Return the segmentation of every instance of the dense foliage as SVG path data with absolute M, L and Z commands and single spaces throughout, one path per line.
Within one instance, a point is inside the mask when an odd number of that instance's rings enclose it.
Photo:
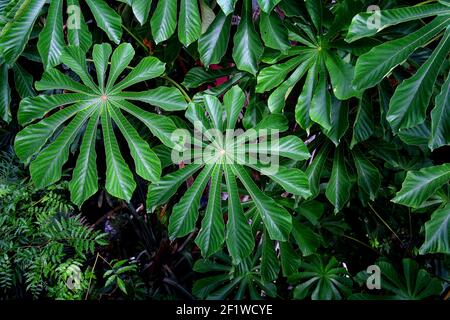
M 85 0 L 0 0 L 0 143 L 3 148 L 0 165 L 0 300 L 24 298 L 80 299 L 448 299 L 450 279 L 450 156 L 450 1 L 356 0 L 156 0 Z M 379 276 L 379 287 L 369 285 Z

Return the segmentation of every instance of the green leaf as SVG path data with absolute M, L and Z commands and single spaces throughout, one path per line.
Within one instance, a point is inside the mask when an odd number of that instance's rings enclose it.
M 177 0 L 159 0 L 155 11 L 152 16 L 150 21 L 153 38 L 156 44 L 157 44 L 170 38 L 174 33 L 176 28 L 177 20 Z
M 41 80 L 35 83 L 35 88 L 38 90 L 52 90 L 57 89 L 66 90 L 79 93 L 92 94 L 93 90 L 80 83 L 76 82 L 56 69 L 48 69 L 43 75 Z
M 62 15 L 63 0 L 55 0 L 50 2 L 50 4 L 44 28 L 39 34 L 39 39 L 37 45 L 45 69 L 58 65 L 62 49 L 64 45 L 64 38 L 62 26 L 63 22 Z
M 433 150 L 442 146 L 450 144 L 450 79 L 450 75 L 447 75 L 447 79 L 443 85 L 440 94 L 436 97 L 435 102 L 435 106 L 431 113 L 431 135 L 430 140 L 428 145 L 432 151 Z
M 288 31 L 279 16 L 276 12 L 272 12 L 269 14 L 262 12 L 260 16 L 260 21 L 259 25 L 261 33 L 261 37 L 264 43 L 267 47 L 282 51 L 284 51 L 290 48 L 290 43 L 288 37 Z
M 199 9 L 198 5 L 196 1 L 185 0 L 181 0 L 180 4 L 180 8 L 178 24 L 178 37 L 181 43 L 182 43 L 186 46 L 188 46 L 199 38 L 201 34 L 201 21 Z
M 187 109 L 187 104 L 184 97 L 179 90 L 173 87 L 157 87 L 157 88 L 139 92 L 121 92 L 116 96 L 130 100 L 136 100 L 144 102 L 152 105 L 157 106 L 167 111 L 178 111 Z
M 83 52 L 87 52 L 92 44 L 92 36 L 88 28 L 86 23 L 82 12 L 80 9 L 79 0 L 67 0 L 67 12 L 68 16 L 67 23 L 67 39 L 69 45 L 77 46 L 81 48 Z
M 364 157 L 362 153 L 358 151 L 353 152 L 354 161 L 358 176 L 358 184 L 361 189 L 367 194 L 373 202 L 380 188 L 381 180 L 380 174 L 376 166 L 373 165 L 369 160 Z
M 348 118 L 348 101 L 341 101 L 334 98 L 331 109 L 332 110 L 331 115 L 331 129 L 324 132 L 327 137 L 332 140 L 337 147 L 340 143 L 342 138 L 347 130 L 349 125 Z
M 236 5 L 237 0 L 217 0 L 217 2 L 225 15 L 228 15 L 234 11 L 235 3 Z
M 267 235 L 267 232 L 265 232 L 263 238 L 262 245 L 261 268 L 261 276 L 262 280 L 266 282 L 270 282 L 276 280 L 278 276 L 280 270 L 280 266 L 278 260 L 275 250 L 273 241 L 271 241 Z
M 96 162 L 96 153 L 95 148 L 97 128 L 99 120 L 99 112 L 96 112 L 89 121 L 85 131 L 83 140 L 80 149 L 80 153 L 74 170 L 72 179 L 69 184 L 69 188 L 71 195 L 71 200 L 79 206 L 90 197 L 98 191 L 98 178 Z
M 425 241 L 420 249 L 420 254 L 435 253 L 441 253 L 450 254 L 450 239 L 449 235 L 450 231 L 450 204 L 447 204 L 446 206 L 435 211 L 432 215 L 430 220 L 425 223 Z
M 86 64 L 86 60 L 84 52 L 78 47 L 69 46 L 64 48 L 61 57 L 61 61 L 78 75 L 84 84 L 96 93 L 100 93 L 99 92 L 98 86 L 93 82 L 92 78 L 89 73 Z
M 134 15 L 139 22 L 141 26 L 143 26 L 147 20 L 149 15 L 152 3 L 152 0 L 119 0 L 119 1 L 127 3 L 132 9 Z
M 239 196 L 237 183 L 234 175 L 229 165 L 224 165 L 224 170 L 228 196 L 228 215 L 226 239 L 228 249 L 235 265 L 239 264 L 244 259 L 249 256 L 253 249 L 254 245 L 254 241 L 250 226 L 244 215 Z
M 205 65 L 207 67 L 212 64 L 216 64 L 220 62 L 227 49 L 229 39 L 231 24 L 231 16 L 227 16 L 221 12 L 216 16 L 216 17 L 206 32 L 202 35 L 198 41 L 198 49 L 200 56 L 201 60 Z
M 149 189 L 147 195 L 147 199 L 146 203 L 148 212 L 153 212 L 156 207 L 165 203 L 174 195 L 183 182 L 187 180 L 190 177 L 202 167 L 200 164 L 190 164 L 186 166 L 166 175 L 160 179 L 158 183 L 149 185 Z
M 310 228 L 305 225 L 294 219 L 292 222 L 293 226 L 292 230 L 292 234 L 298 245 L 304 257 L 310 255 L 315 254 L 321 243 L 321 237 L 317 234 L 313 232 Z
M 200 248 L 203 257 L 207 257 L 218 251 L 221 247 L 225 240 L 225 227 L 221 210 L 221 191 L 222 175 L 221 164 L 216 164 L 211 174 L 211 181 L 208 199 L 208 202 L 205 215 L 202 221 L 201 228 L 195 240 L 195 242 Z
M 317 65 L 315 62 L 309 70 L 305 80 L 301 94 L 298 98 L 297 103 L 295 109 L 295 117 L 296 121 L 302 129 L 307 130 L 311 127 L 310 111 L 317 77 Z
M 125 138 L 130 149 L 130 152 L 134 160 L 136 173 L 148 181 L 155 182 L 159 181 L 161 173 L 161 164 L 159 159 L 155 153 L 150 148 L 147 142 L 140 137 L 138 133 L 123 115 L 120 110 L 120 106 L 112 105 L 108 108 L 112 118 Z
M 98 27 L 102 29 L 108 36 L 110 40 L 119 45 L 122 35 L 122 21 L 120 15 L 108 5 L 105 1 L 101 0 L 86 0 L 86 4 L 87 3 L 97 23 Z
M 331 96 L 327 89 L 327 80 L 326 73 L 323 67 L 319 74 L 319 79 L 317 85 L 315 89 L 310 108 L 309 113 L 311 120 L 317 123 L 323 127 L 327 131 L 331 129 Z
M 115 135 L 113 131 L 111 119 L 107 110 L 108 106 L 103 105 L 102 108 L 101 120 L 106 158 L 106 189 L 108 193 L 116 197 L 130 201 L 133 193 L 136 187 L 136 184 L 133 178 L 133 175 L 128 166 L 121 155 L 119 147 Z
M 237 31 L 234 36 L 234 44 L 232 56 L 238 69 L 246 71 L 256 75 L 258 68 L 258 62 L 262 55 L 264 49 L 258 34 L 255 30 L 252 20 L 252 0 L 244 0 L 243 3 L 241 18 Z
M 273 9 L 281 0 L 258 0 L 258 3 L 263 12 L 268 13 L 270 13 Z
M 135 52 L 131 44 L 127 43 L 122 43 L 115 49 L 112 55 L 111 60 L 110 70 L 107 83 L 106 90 L 110 90 L 114 85 L 117 79 L 120 75 L 130 63 L 134 56 Z
M 233 172 L 237 175 L 249 193 L 256 206 L 269 235 L 272 240 L 287 241 L 290 232 L 292 227 L 290 214 L 281 206 L 276 203 L 273 199 L 261 192 L 244 168 L 239 165 L 232 165 Z
M 373 112 L 372 104 L 369 100 L 368 96 L 364 94 L 359 101 L 357 114 L 353 126 L 353 131 L 351 143 L 350 147 L 351 149 L 357 144 L 368 139 L 373 134 L 374 128 L 374 120 L 372 116 Z
M 387 118 L 393 130 L 396 132 L 400 129 L 409 128 L 413 127 L 425 121 L 426 111 L 433 92 L 433 88 L 440 69 L 444 62 L 450 50 L 450 28 L 447 29 L 441 41 L 430 57 L 418 70 L 412 77 L 402 82 L 395 91 L 390 103 Z
M 334 205 L 336 213 L 340 211 L 344 206 L 350 198 L 351 184 L 350 177 L 347 171 L 345 163 L 345 158 L 343 152 L 343 147 L 341 146 L 336 149 L 333 161 L 333 166 L 330 179 L 327 186 L 326 191 L 326 196 L 329 201 Z
M 352 21 L 347 34 L 345 41 L 349 42 L 353 42 L 362 38 L 372 36 L 388 27 L 409 21 L 421 19 L 437 15 L 446 14 L 450 13 L 442 4 L 431 4 L 429 5 L 422 5 L 382 10 L 377 13 L 371 12 L 367 12 L 361 13 L 353 17 Z
M 401 190 L 397 193 L 395 197 L 392 201 L 396 203 L 415 208 L 419 207 L 440 188 L 450 180 L 450 163 L 436 166 L 424 168 L 418 171 L 412 171 L 408 172 L 405 181 L 403 182 Z
M 420 47 L 424 46 L 450 23 L 450 17 L 438 17 L 420 29 L 402 38 L 386 42 L 380 45 L 375 47 L 367 53 L 361 56 L 356 63 L 355 72 L 353 83 L 357 89 L 364 89 L 372 87 L 379 83 L 385 77 L 397 66 L 403 62 L 416 50 Z
M 29 39 L 33 26 L 41 11 L 41 10 L 46 2 L 45 0 L 25 0 L 20 3 L 20 7 L 17 10 L 13 19 L 7 23 L 1 31 L 0 44 L 0 52 L 6 63 L 12 65 L 23 51 Z
M 32 96 L 35 96 L 36 94 L 33 88 L 33 83 L 34 81 L 32 75 L 25 70 L 20 64 L 16 63 L 15 63 L 12 68 L 14 73 L 14 80 L 16 89 L 21 99 Z
M 306 170 L 306 174 L 308 177 L 310 188 L 313 198 L 319 194 L 319 187 L 323 169 L 326 163 L 327 158 L 329 150 L 328 145 L 324 146 L 326 147 L 321 148 L 317 155 L 314 156 L 313 160 Z
M 58 181 L 61 177 L 62 171 L 62 167 L 67 160 L 68 160 L 70 144 L 74 141 L 76 135 L 93 111 L 93 108 L 88 108 L 78 113 L 57 138 L 37 156 L 30 166 L 30 171 L 32 178 L 35 183 L 37 188 L 43 188 Z M 47 161 L 50 157 L 52 161 Z
M 100 45 L 98 44 L 94 45 L 93 52 L 92 54 L 97 75 L 97 79 L 98 85 L 104 91 L 105 83 L 105 79 L 106 71 L 108 67 L 108 63 L 112 50 L 109 44 L 104 43 Z
M 305 5 L 308 13 L 314 25 L 319 32 L 321 31 L 323 16 L 323 12 L 322 14 L 323 8 L 322 1 L 312 0 L 305 0 Z
M 289 242 L 281 242 L 279 243 L 280 247 L 280 253 L 282 273 L 284 277 L 288 277 L 296 273 L 300 265 L 301 260 L 299 256 L 294 250 Z
M 360 92 L 353 88 L 352 83 L 354 76 L 354 68 L 350 64 L 346 63 L 336 54 L 328 53 L 327 51 L 325 61 L 330 77 L 331 82 L 335 96 L 340 100 L 344 100 L 359 96 Z
M 8 77 L 8 68 L 6 64 L 2 64 L 4 65 L 0 65 L 0 95 L 1 93 L 0 100 L 0 113 L 1 119 L 8 123 L 11 119 L 11 113 L 9 108 L 11 100 L 11 91 L 9 86 Z
M 227 122 L 226 129 L 234 129 L 238 118 L 243 106 L 245 102 L 245 96 L 244 92 L 240 88 L 238 85 L 234 86 L 224 95 L 223 100 L 227 117 Z
M 195 223 L 198 217 L 198 210 L 200 203 L 200 198 L 214 168 L 214 165 L 205 165 L 204 169 L 199 174 L 192 185 L 184 194 L 179 201 L 173 208 L 169 221 L 169 235 L 171 239 L 184 236 L 191 232 L 195 229 Z

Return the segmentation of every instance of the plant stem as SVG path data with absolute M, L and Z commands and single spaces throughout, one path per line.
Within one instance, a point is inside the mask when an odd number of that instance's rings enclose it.
M 87 291 L 85 296 L 85 300 L 89 299 L 88 298 L 89 293 L 92 279 L 92 277 L 90 277 L 88 286 Z M 96 258 L 92 269 L 92 273 L 94 272 L 98 259 L 100 256 L 101 255 L 97 252 Z
M 389 225 L 377 212 L 369 202 L 368 203 L 369 206 L 375 214 L 382 222 L 394 235 L 400 242 L 400 243 L 404 243 L 402 241 L 395 232 Z
M 127 33 L 148 53 L 151 54 L 151 53 L 148 47 L 145 46 L 142 40 L 138 38 L 135 34 L 124 25 L 122 23 L 122 26 Z
M 343 237 L 347 238 L 354 241 L 363 246 L 370 249 L 371 250 L 377 253 L 378 254 L 380 254 L 377 250 L 371 247 L 365 243 L 360 240 L 359 240 L 355 238 L 344 234 Z
M 187 102 L 192 102 L 192 100 L 187 93 L 179 83 L 178 83 L 167 75 L 165 75 L 161 76 L 172 84 L 179 89 L 185 98 Z

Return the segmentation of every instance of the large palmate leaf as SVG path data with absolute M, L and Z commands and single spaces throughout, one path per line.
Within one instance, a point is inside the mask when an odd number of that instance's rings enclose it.
M 338 261 L 333 256 L 329 261 L 325 261 L 321 256 L 314 255 L 309 259 L 301 263 L 300 268 L 301 271 L 289 278 L 289 282 L 297 285 L 294 289 L 294 299 L 303 299 L 310 296 L 312 300 L 340 300 L 347 296 L 351 293 L 352 280 L 345 276 L 348 274 L 345 268 L 339 266 Z
M 313 1 L 306 1 L 306 8 L 309 14 L 310 22 L 297 22 L 293 25 L 289 25 L 289 39 L 296 41 L 297 45 L 286 50 L 283 45 L 282 26 L 277 26 L 278 32 L 268 39 L 268 35 L 264 35 L 263 39 L 267 45 L 272 42 L 272 46 L 285 51 L 275 59 L 267 61 L 273 65 L 262 69 L 257 76 L 257 92 L 262 93 L 274 89 L 269 98 L 269 108 L 271 112 L 276 113 L 282 112 L 286 105 L 286 101 L 293 98 L 297 101 L 295 109 L 296 121 L 304 130 L 309 130 L 313 123 L 317 123 L 328 132 L 331 128 L 332 101 L 334 97 L 340 100 L 344 100 L 354 97 L 360 97 L 361 93 L 355 89 L 352 83 L 354 71 L 351 60 L 339 39 L 328 40 L 327 34 L 333 30 L 327 30 L 320 24 L 322 16 L 328 9 Z M 270 26 L 268 18 L 264 17 L 261 21 Z M 294 92 L 299 92 L 299 97 L 292 97 Z M 303 87 L 298 86 L 299 83 L 304 83 Z M 297 86 L 300 90 L 295 90 Z
M 412 171 L 408 172 L 405 180 L 403 183 L 402 188 L 396 195 L 394 199 L 392 199 L 393 202 L 416 208 L 421 206 L 426 200 L 436 193 L 437 190 L 450 181 L 450 164 L 444 164 L 442 165 L 425 168 L 418 171 Z
M 287 136 L 268 144 L 256 144 L 249 142 L 257 137 L 260 131 L 267 135 L 267 130 L 279 129 L 286 130 L 283 116 L 274 115 L 261 121 L 254 130 L 243 133 L 235 138 L 222 132 L 226 129 L 234 129 L 244 102 L 244 94 L 240 88 L 235 86 L 223 96 L 224 105 L 214 96 L 207 95 L 203 97 L 204 107 L 194 103 L 190 104 L 185 116 L 202 133 L 201 137 L 190 138 L 187 143 L 201 148 L 195 152 L 188 149 L 181 158 L 185 163 L 192 156 L 194 161 L 181 170 L 162 177 L 158 183 L 150 185 L 147 202 L 148 209 L 152 210 L 157 206 L 162 204 L 175 194 L 181 183 L 196 172 L 201 170 L 194 182 L 173 208 L 169 223 L 169 233 L 171 238 L 183 237 L 194 230 L 199 214 L 201 196 L 210 179 L 208 203 L 196 241 L 204 256 L 209 256 L 219 250 L 225 241 L 230 246 L 229 250 L 235 262 L 240 261 L 249 254 L 253 246 L 252 235 L 242 209 L 235 176 L 237 177 L 254 203 L 258 213 L 271 239 L 282 241 L 286 241 L 291 230 L 291 218 L 289 212 L 263 192 L 251 177 L 245 166 L 257 171 L 277 183 L 284 190 L 298 196 L 307 197 L 311 195 L 306 175 L 298 169 L 280 166 L 276 163 L 264 165 L 261 158 L 264 154 L 269 157 L 273 154 L 299 161 L 309 158 L 309 153 L 303 142 L 295 136 Z M 228 197 L 228 219 L 225 232 L 223 215 L 221 209 L 220 188 L 225 174 L 226 190 Z M 234 249 L 230 244 L 239 243 Z M 183 136 L 189 136 L 188 132 Z
M 158 182 L 161 171 L 161 165 L 159 159 L 146 142 L 139 135 L 128 119 L 131 115 L 144 123 L 155 136 L 168 146 L 173 146 L 169 136 L 176 128 L 173 122 L 164 116 L 151 113 L 136 106 L 127 100 L 136 100 L 154 105 L 166 110 L 183 110 L 187 105 L 182 103 L 183 98 L 178 89 L 161 87 L 140 92 L 127 92 L 122 90 L 137 83 L 163 75 L 165 68 L 164 63 L 153 57 L 144 58 L 120 81 L 116 81 L 126 68 L 134 55 L 134 51 L 130 44 L 121 44 L 113 52 L 109 44 L 94 45 L 92 57 L 97 74 L 97 83 L 94 82 L 86 67 L 86 58 L 82 49 L 74 46 L 65 47 L 60 60 L 80 77 L 82 83 L 76 82 L 55 68 L 48 69 L 36 84 L 37 90 L 52 90 L 63 89 L 72 93 L 44 95 L 23 99 L 19 107 L 18 120 L 25 128 L 17 134 L 15 145 L 15 151 L 22 162 L 31 162 L 30 170 L 34 182 L 40 189 L 61 179 L 62 167 L 69 157 L 69 148 L 77 135 L 82 134 L 82 140 L 79 154 L 70 185 L 72 199 L 78 206 L 98 190 L 95 146 L 98 127 L 101 123 L 106 155 L 106 188 L 108 193 L 129 201 L 136 186 L 131 172 L 120 151 L 113 124 L 117 127 L 128 144 L 137 174 L 146 180 Z M 109 78 L 105 78 L 110 57 Z M 37 123 L 30 122 L 43 118 Z
M 195 296 L 200 299 L 215 300 L 223 300 L 227 298 L 232 298 L 235 300 L 241 300 L 246 298 L 261 300 L 261 289 L 268 297 L 276 297 L 276 286 L 269 281 L 264 280 L 264 278 L 258 270 L 259 268 L 263 269 L 263 264 L 260 260 L 261 255 L 263 254 L 260 248 L 253 257 L 248 257 L 236 265 L 234 265 L 228 255 L 222 252 L 219 252 L 209 259 L 197 260 L 193 268 L 195 272 L 205 274 L 205 276 L 195 281 L 192 291 Z
M 420 249 L 420 254 L 433 253 L 441 253 L 450 254 L 450 204 L 447 204 L 446 206 L 435 211 L 432 215 L 430 220 L 425 223 L 425 241 Z

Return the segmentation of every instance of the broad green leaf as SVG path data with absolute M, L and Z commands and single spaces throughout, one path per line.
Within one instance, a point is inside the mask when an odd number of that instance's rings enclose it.
M 82 12 L 78 0 L 67 0 L 67 12 L 68 17 L 67 22 L 67 36 L 68 44 L 71 45 L 80 47 L 83 51 L 83 52 L 87 52 L 91 46 L 92 42 L 92 36 L 88 28 L 86 23 Z
M 447 79 L 443 85 L 440 94 L 436 97 L 435 102 L 435 106 L 431 113 L 431 135 L 430 140 L 428 144 L 431 150 L 433 150 L 442 146 L 450 144 L 450 79 L 450 75 L 447 75 Z
M 26 0 L 20 3 L 20 8 L 17 10 L 13 19 L 7 23 L 1 31 L 0 44 L 0 53 L 6 63 L 12 65 L 23 51 L 29 39 L 33 26 L 41 11 L 41 10 L 46 2 L 45 0 Z
M 263 53 L 264 49 L 258 34 L 255 30 L 252 20 L 252 0 L 243 0 L 243 4 L 240 22 L 237 31 L 234 36 L 234 44 L 232 56 L 238 69 L 246 71 L 256 75 L 258 68 L 259 60 Z
M 351 185 L 351 181 L 345 163 L 345 158 L 343 152 L 343 147 L 341 146 L 336 149 L 333 161 L 333 166 L 330 179 L 327 186 L 326 191 L 326 196 L 329 201 L 334 205 L 336 213 L 340 211 L 348 201 L 350 197 Z
M 45 69 L 52 67 L 58 64 L 63 46 L 64 46 L 63 23 L 62 10 L 63 0 L 51 0 L 44 28 L 42 30 L 39 34 L 39 39 L 37 45 Z
M 401 129 L 413 127 L 421 123 L 425 120 L 426 112 L 433 92 L 433 88 L 440 69 L 444 62 L 450 51 L 450 28 L 448 28 L 438 46 L 430 57 L 417 71 L 412 77 L 402 82 L 395 91 L 390 103 L 387 118 L 393 130 L 396 132 Z
M 25 70 L 20 64 L 16 63 L 15 63 L 12 68 L 14 73 L 14 81 L 16 89 L 17 93 L 18 92 L 21 99 L 32 96 L 35 96 L 36 94 L 33 88 L 33 83 L 34 81 L 32 75 Z
M 133 175 L 125 161 L 121 155 L 119 147 L 113 130 L 110 116 L 106 109 L 107 107 L 103 104 L 102 109 L 101 120 L 104 144 L 105 145 L 106 163 L 106 189 L 108 193 L 116 197 L 130 201 L 131 198 L 136 187 L 136 183 L 133 178 Z
M 130 100 L 136 100 L 144 102 L 152 105 L 157 106 L 167 111 L 174 111 L 185 110 L 187 106 L 185 99 L 179 90 L 173 87 L 157 87 L 157 88 L 139 92 L 121 92 L 116 96 Z
M 331 53 L 327 53 L 325 61 L 329 74 L 334 93 L 337 98 L 341 100 L 345 100 L 350 98 L 359 96 L 360 94 L 357 90 L 353 88 L 352 81 L 354 77 L 354 70 L 353 66 L 345 62 L 336 54 Z
M 282 51 L 289 49 L 290 43 L 288 37 L 288 30 L 283 24 L 282 20 L 276 12 L 272 12 L 269 14 L 262 12 L 260 18 L 259 26 L 261 33 L 261 37 L 264 43 L 267 47 Z
M 35 88 L 42 91 L 47 90 L 53 90 L 57 89 L 66 90 L 79 93 L 91 94 L 94 98 L 94 91 L 90 88 L 73 80 L 67 76 L 56 69 L 52 69 L 45 71 L 43 75 L 41 80 L 37 81 L 35 84 Z
M 317 250 L 321 243 L 321 239 L 319 235 L 313 232 L 310 228 L 305 225 L 294 219 L 293 218 L 292 225 L 293 223 L 292 234 L 299 247 L 301 251 L 303 256 L 308 256 L 314 254 Z
M 173 147 L 174 145 L 172 138 L 173 133 L 177 128 L 171 119 L 165 116 L 151 113 L 144 110 L 124 100 L 122 100 L 117 102 L 120 104 L 120 108 L 124 110 L 129 113 L 143 122 L 152 133 L 155 136 L 168 147 Z
M 262 192 L 260 190 L 253 181 L 245 169 L 239 165 L 232 165 L 233 173 L 237 175 L 244 186 L 249 193 L 256 206 L 269 235 L 272 240 L 287 241 L 290 232 L 292 227 L 290 214 L 281 206 L 272 199 Z
M 261 278 L 266 282 L 270 282 L 276 280 L 280 271 L 280 267 L 278 259 L 275 250 L 273 240 L 272 242 L 265 231 L 263 238 L 262 244 L 261 267 Z
M 381 179 L 380 174 L 376 166 L 375 166 L 361 153 L 358 151 L 353 152 L 354 161 L 358 176 L 358 184 L 361 189 L 367 194 L 373 202 L 380 188 Z
M 224 171 L 226 182 L 228 197 L 228 216 L 226 236 L 227 247 L 233 260 L 233 264 L 238 264 L 245 258 L 249 256 L 253 249 L 254 245 L 254 241 L 250 226 L 244 215 L 239 196 L 237 183 L 234 175 L 229 165 L 224 165 Z
M 244 92 L 240 88 L 238 85 L 234 86 L 224 95 L 223 100 L 227 117 L 227 122 L 226 129 L 234 129 L 238 118 L 243 106 L 245 102 L 245 96 Z
M 327 137 L 337 146 L 340 144 L 342 138 L 347 130 L 349 125 L 348 118 L 348 101 L 341 101 L 334 98 L 331 108 L 331 129 L 324 132 Z
M 69 184 L 69 188 L 71 195 L 71 200 L 79 206 L 90 197 L 98 191 L 98 178 L 96 160 L 96 152 L 95 150 L 97 127 L 99 120 L 99 114 L 97 111 L 90 119 L 86 128 L 80 150 L 80 154 L 75 166 L 72 179 Z
M 98 44 L 94 45 L 93 52 L 92 54 L 97 75 L 97 81 L 98 85 L 102 90 L 102 94 L 103 92 L 105 85 L 105 79 L 106 71 L 108 67 L 108 63 L 112 50 L 109 44 L 104 43 L 100 45 Z
M 181 185 L 185 181 L 201 168 L 201 164 L 190 164 L 186 166 L 166 175 L 160 179 L 158 183 L 149 185 L 149 189 L 147 195 L 147 211 L 152 212 L 156 207 L 165 203 L 173 196 Z
M 176 28 L 177 20 L 177 0 L 159 0 L 155 11 L 152 16 L 150 21 L 153 38 L 156 44 L 157 44 L 170 38 L 174 33 Z
M 4 65 L 0 65 L 0 95 L 1 93 L 0 100 L 0 115 L 1 119 L 8 123 L 11 119 L 10 105 L 11 99 L 11 91 L 9 86 L 8 77 L 8 68 L 6 64 L 2 64 Z
M 418 171 L 412 171 L 408 172 L 405 181 L 403 182 L 401 190 L 397 193 L 395 197 L 392 201 L 396 203 L 415 208 L 419 207 L 441 187 L 449 182 L 450 178 L 450 164 L 444 164 L 442 165 L 434 166 L 421 169 Z
M 309 15 L 314 25 L 319 32 L 320 32 L 322 26 L 323 14 L 323 6 L 322 1 L 312 0 L 305 0 L 305 5 Z
M 430 220 L 425 223 L 425 241 L 420 249 L 420 254 L 435 253 L 441 253 L 450 254 L 450 235 L 449 237 L 450 229 L 450 204 L 447 204 L 446 206 L 435 211 L 432 215 Z
M 272 113 L 278 113 L 282 111 L 285 105 L 285 102 L 291 91 L 301 78 L 307 71 L 311 64 L 312 59 L 307 59 L 300 64 L 288 78 L 286 81 L 285 81 L 269 96 L 268 105 L 269 108 Z
M 71 118 L 76 114 L 89 107 L 93 104 L 91 101 L 82 101 L 65 108 L 57 112 L 35 124 L 30 125 L 25 128 L 16 135 L 14 148 L 17 155 L 22 162 L 28 162 L 32 156 L 39 152 L 42 147 L 47 141 L 65 121 Z
M 281 0 L 257 0 L 259 5 L 263 12 L 268 13 L 270 13 L 273 9 Z
M 319 194 L 319 187 L 323 169 L 326 163 L 327 158 L 329 150 L 328 144 L 322 148 L 320 150 L 315 156 L 314 154 L 313 160 L 306 170 L 306 174 L 308 177 L 310 188 L 313 198 Z
M 294 250 L 289 242 L 279 242 L 280 248 L 280 257 L 281 263 L 282 273 L 284 277 L 288 277 L 296 273 L 298 270 L 301 261 L 299 256 Z
M 208 202 L 205 215 L 202 221 L 201 228 L 195 240 L 195 242 L 200 248 L 203 257 L 207 257 L 218 251 L 221 247 L 225 240 L 225 227 L 221 210 L 221 192 L 222 174 L 221 164 L 216 164 L 211 174 L 211 181 L 208 199 Z
M 89 73 L 87 68 L 85 55 L 83 51 L 78 47 L 69 46 L 64 48 L 61 57 L 61 62 L 63 63 L 75 72 L 80 78 L 84 84 L 96 93 L 100 92 L 97 85 L 93 82 L 92 78 Z
M 112 55 L 111 60 L 110 70 L 107 83 L 106 90 L 108 90 L 113 87 L 117 79 L 120 75 L 130 63 L 134 56 L 135 52 L 131 44 L 127 43 L 122 43 L 115 49 Z
M 173 207 L 169 222 L 169 235 L 171 239 L 184 236 L 195 230 L 195 223 L 198 217 L 198 210 L 200 203 L 200 198 L 214 168 L 214 165 L 205 165 L 204 169 L 199 174 L 192 185 L 183 195 L 178 203 Z
M 132 70 L 126 77 L 113 87 L 112 91 L 116 92 L 140 82 L 141 82 L 155 78 L 163 74 L 165 70 L 165 64 L 155 57 L 151 56 L 143 58 L 136 66 Z
M 120 15 L 108 5 L 105 1 L 101 0 L 86 0 L 86 4 L 87 3 L 97 23 L 98 27 L 102 29 L 108 36 L 110 40 L 119 45 L 122 35 L 122 21 Z
M 230 34 L 231 22 L 231 16 L 227 16 L 221 12 L 216 16 L 216 17 L 206 32 L 202 34 L 202 35 L 198 41 L 198 49 L 200 56 L 201 60 L 205 65 L 207 67 L 212 64 L 216 64 L 220 62 L 227 49 Z
M 187 88 L 196 88 L 206 83 L 212 82 L 219 78 L 223 76 L 229 76 L 233 69 L 221 69 L 215 70 L 207 69 L 200 67 L 192 67 L 185 76 L 184 80 L 182 84 Z
M 345 40 L 348 42 L 353 42 L 362 38 L 372 36 L 388 27 L 409 21 L 421 19 L 437 15 L 446 14 L 450 13 L 442 4 L 432 4 L 426 5 L 414 6 L 382 10 L 377 13 L 371 12 L 360 13 L 354 17 L 350 26 Z
M 295 117 L 296 121 L 302 129 L 308 130 L 311 126 L 311 120 L 309 115 L 316 83 L 317 75 L 317 65 L 315 62 L 309 70 L 304 83 L 303 88 L 300 95 L 299 95 L 295 109 Z
M 273 152 L 283 157 L 289 158 L 297 161 L 301 161 L 309 159 L 311 155 L 310 154 L 307 147 L 301 139 L 295 136 L 291 135 L 290 136 L 286 136 L 279 139 L 276 144 L 272 145 L 257 144 L 257 145 L 251 143 L 248 147 L 248 153 L 255 153 L 259 152 L 263 154 L 269 154 Z
M 309 186 L 308 179 L 304 172 L 298 169 L 294 168 L 287 168 L 282 166 L 278 166 L 274 168 L 267 168 L 261 165 L 248 165 L 252 168 L 269 177 L 278 184 L 283 187 L 283 189 L 290 193 L 307 198 L 311 197 L 311 193 L 309 190 Z
M 358 109 L 355 121 L 353 125 L 353 131 L 351 143 L 350 148 L 353 148 L 357 144 L 368 139 L 373 134 L 374 128 L 373 110 L 371 102 L 369 100 L 368 96 L 364 94 L 359 100 Z
M 182 43 L 186 46 L 188 46 L 199 38 L 201 34 L 201 19 L 198 5 L 197 1 L 181 0 L 180 5 L 180 9 L 178 23 L 178 37 L 181 43 Z
M 311 106 L 309 111 L 309 115 L 312 121 L 316 122 L 320 125 L 326 130 L 331 130 L 331 96 L 327 89 L 327 78 L 326 73 L 323 67 L 319 74 L 319 79 L 311 102 Z
M 58 181 L 61 177 L 62 171 L 62 167 L 69 157 L 69 149 L 70 145 L 74 140 L 76 135 L 93 111 L 93 108 L 89 108 L 78 113 L 74 118 L 64 129 L 52 143 L 42 151 L 30 165 L 30 171 L 32 178 L 35 183 L 37 188 L 43 188 Z M 48 160 L 52 158 L 52 162 Z
M 108 107 L 112 118 L 127 141 L 131 154 L 134 160 L 136 173 L 148 181 L 155 182 L 159 181 L 161 173 L 161 164 L 159 159 L 156 155 L 150 148 L 147 142 L 139 136 L 138 132 L 134 128 L 123 115 L 120 110 L 120 106 L 110 105 Z
M 234 11 L 235 3 L 236 5 L 237 0 L 217 0 L 217 2 L 225 15 L 228 15 Z
M 261 93 L 272 89 L 280 85 L 283 81 L 289 72 L 293 70 L 301 63 L 305 60 L 304 55 L 300 55 L 282 63 L 273 65 L 265 68 L 260 71 L 257 77 L 256 93 Z
M 45 95 L 41 95 L 33 97 L 28 97 L 21 100 L 19 108 L 18 116 L 18 120 L 19 124 L 23 125 L 27 124 L 36 119 L 44 117 L 45 114 L 59 106 L 63 106 L 74 103 L 82 101 L 91 100 L 93 104 L 94 102 L 93 98 L 89 96 L 84 94 L 74 93 L 68 93 L 64 94 L 57 94 L 49 96 Z
M 386 42 L 380 45 L 375 47 L 367 53 L 361 56 L 356 63 L 355 72 L 353 83 L 357 89 L 365 89 L 375 86 L 397 66 L 403 62 L 415 51 L 419 48 L 425 45 L 447 26 L 450 22 L 450 17 L 438 17 L 420 29 L 402 38 Z
M 224 109 L 221 103 L 217 97 L 210 95 L 205 95 L 204 98 L 204 103 L 205 109 L 207 112 L 209 116 L 210 121 L 214 128 L 219 130 L 221 133 L 223 130 L 223 121 Z
M 120 1 L 128 4 L 132 9 L 134 15 L 139 22 L 141 26 L 144 25 L 148 18 L 150 11 L 152 3 L 152 0 L 118 0 Z
M 429 124 L 424 122 L 417 126 L 399 131 L 398 137 L 405 143 L 411 145 L 421 146 L 425 146 L 428 144 L 430 135 L 431 134 Z

